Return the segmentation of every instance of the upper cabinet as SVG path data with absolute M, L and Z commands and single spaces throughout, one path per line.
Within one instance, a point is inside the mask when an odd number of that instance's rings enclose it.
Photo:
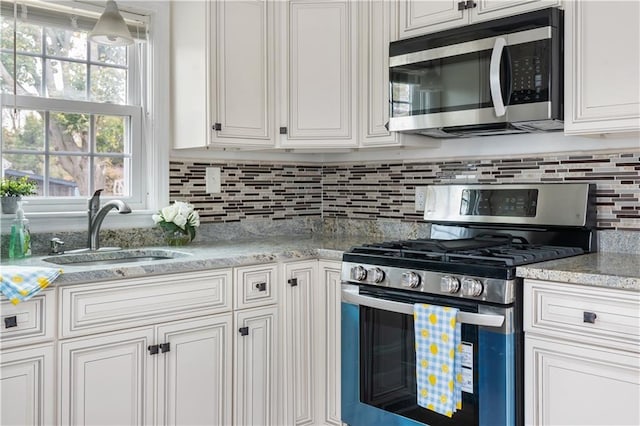
M 273 146 L 275 139 L 275 57 L 274 2 L 263 0 L 244 0 L 240 1 L 194 2 L 171 2 L 172 28 L 171 34 L 173 143 L 175 148 L 194 148 L 210 146 L 237 146 L 248 147 Z
M 636 132 L 640 130 L 640 28 L 638 24 L 640 13 L 640 1 L 609 1 L 605 2 L 585 1 L 569 1 L 565 6 L 565 134 L 590 134 L 624 132 Z
M 559 5 L 560 0 L 471 0 L 467 1 L 455 0 L 428 1 L 422 0 L 398 0 L 398 38 L 407 38 L 439 31 L 481 21 L 495 19 L 525 12 Z
M 291 0 L 281 4 L 281 65 L 279 75 L 281 83 L 280 102 L 280 142 L 282 147 L 290 148 L 329 147 L 357 147 L 357 138 L 355 125 L 356 55 L 356 2 L 341 0 Z
M 396 27 L 396 3 L 378 0 L 362 0 L 358 2 L 358 68 L 358 79 L 359 137 L 361 146 L 396 146 L 400 144 L 399 134 L 389 132 L 385 126 L 389 120 L 389 44 Z

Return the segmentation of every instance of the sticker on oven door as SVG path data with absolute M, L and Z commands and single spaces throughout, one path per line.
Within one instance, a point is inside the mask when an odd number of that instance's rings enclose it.
M 473 344 L 466 342 L 461 342 L 462 350 L 460 356 L 461 356 L 462 376 L 462 383 L 461 390 L 468 393 L 473 394 Z
M 468 393 L 473 394 L 473 369 L 464 367 L 462 369 L 462 383 L 461 390 L 464 392 Z
M 461 342 L 462 344 L 461 360 L 461 364 L 463 367 L 467 367 L 473 369 L 473 344 L 465 342 Z

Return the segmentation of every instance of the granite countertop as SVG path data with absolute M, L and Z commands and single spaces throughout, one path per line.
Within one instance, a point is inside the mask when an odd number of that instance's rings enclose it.
M 129 249 L 133 251 L 143 250 L 149 252 L 167 250 L 182 252 L 183 256 L 170 259 L 105 265 L 58 265 L 42 260 L 50 256 L 36 256 L 25 259 L 10 261 L 3 260 L 3 265 L 60 267 L 64 272 L 55 280 L 55 285 L 60 285 L 137 277 L 151 275 L 185 272 L 282 261 L 291 261 L 315 258 L 340 261 L 343 252 L 351 247 L 372 241 L 372 237 L 319 237 L 293 235 L 285 237 L 275 237 L 256 240 L 232 241 L 221 241 L 209 243 L 202 242 L 180 247 L 146 247 L 142 249 Z
M 598 287 L 602 287 L 636 291 L 640 292 L 640 255 L 636 254 L 605 252 L 600 252 L 522 266 L 517 268 L 517 275 L 524 278 L 563 282 Z

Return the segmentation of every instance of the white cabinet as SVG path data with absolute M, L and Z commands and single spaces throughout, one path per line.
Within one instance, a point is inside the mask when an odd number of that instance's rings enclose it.
M 398 38 L 408 38 L 482 21 L 496 19 L 507 16 L 514 15 L 530 11 L 559 5 L 560 0 L 479 0 L 475 1 L 445 0 L 430 1 L 424 0 L 398 0 Z
M 155 276 L 88 284 L 77 284 L 60 287 L 59 336 L 59 423 L 63 425 L 80 424 L 110 424 L 127 425 L 150 424 L 228 424 L 232 417 L 231 402 L 232 380 L 232 303 L 231 292 L 232 270 L 224 269 L 160 276 Z
M 55 381 L 54 348 L 53 344 L 42 345 L 3 350 L 0 356 L 0 424 L 7 426 L 42 426 L 55 424 L 54 408 L 55 404 Z
M 640 409 L 637 403 L 640 397 L 640 293 L 611 289 L 586 287 L 561 283 L 532 280 L 525 280 L 524 300 L 525 356 L 525 422 L 529 425 L 601 425 L 605 424 L 628 425 L 640 425 Z
M 278 310 L 275 306 L 252 309 L 246 309 L 235 312 L 234 363 L 234 425 L 280 425 L 278 408 L 281 403 L 278 375 L 278 342 L 277 338 L 278 316 Z
M 273 146 L 275 139 L 275 41 L 274 18 L 275 2 L 264 0 L 243 0 L 239 1 L 195 2 L 171 2 L 172 22 L 171 40 L 172 74 L 172 92 L 173 142 L 175 148 L 192 148 L 212 146 L 237 146 L 246 147 Z
M 316 284 L 317 260 L 284 263 L 284 278 L 282 282 L 283 294 L 282 317 L 282 325 L 284 344 L 283 362 L 286 367 L 283 372 L 284 384 L 284 401 L 283 405 L 285 412 L 284 424 L 291 425 L 315 424 L 314 413 L 315 399 L 314 384 L 314 370 L 317 362 L 316 358 L 317 352 L 313 337 L 317 330 L 314 326 L 315 313 L 318 301 L 314 300 L 314 288 Z
M 317 396 L 316 414 L 317 424 L 342 426 L 341 417 L 341 283 L 340 273 L 341 269 L 341 261 L 319 261 L 319 278 L 314 297 L 317 313 L 316 332 L 317 364 L 315 380 L 315 387 Z
M 640 1 L 567 1 L 565 12 L 565 134 L 593 134 L 640 131 L 640 27 L 637 20 L 640 15 Z
M 153 361 L 147 351 L 148 346 L 153 342 L 154 334 L 153 326 L 93 337 L 72 339 L 61 344 L 59 357 L 60 367 L 59 416 L 61 425 L 92 424 L 136 425 L 152 423 L 153 397 Z
M 55 335 L 56 292 L 54 288 L 49 288 L 26 301 L 13 305 L 9 299 L 0 295 L 0 349 L 50 341 L 54 340 Z
M 156 342 L 169 345 L 165 349 L 161 346 L 157 359 L 157 386 L 158 392 L 156 424 L 177 426 L 186 425 L 220 425 L 231 424 L 232 408 L 232 367 L 233 363 L 232 352 L 232 314 L 224 314 L 202 318 L 169 323 L 157 327 Z
M 388 131 L 385 126 L 389 120 L 389 46 L 391 35 L 395 29 L 396 3 L 377 0 L 364 0 L 358 2 L 359 13 L 358 40 L 359 59 L 358 57 L 359 77 L 358 106 L 359 110 L 359 140 L 361 146 L 399 146 L 399 135 Z
M 281 134 L 280 145 L 286 148 L 313 148 L 348 147 L 357 145 L 355 100 L 357 64 L 356 47 L 356 2 L 345 0 L 290 0 L 281 3 L 280 24 L 280 61 L 279 76 L 281 81 L 279 126 L 286 129 L 286 134 Z

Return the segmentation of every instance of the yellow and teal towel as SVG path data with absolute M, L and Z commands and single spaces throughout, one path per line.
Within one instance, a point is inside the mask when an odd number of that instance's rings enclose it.
M 462 403 L 461 384 L 462 386 L 461 345 L 461 329 L 457 319 L 458 309 L 425 304 L 414 304 L 414 313 L 416 357 L 417 399 L 418 405 L 451 418 L 457 409 L 461 409 Z
M 26 301 L 48 286 L 52 282 L 62 273 L 62 270 L 56 268 L 36 267 L 0 266 L 0 277 L 1 281 L 0 288 L 0 292 L 3 294 L 15 305 L 22 301 Z

